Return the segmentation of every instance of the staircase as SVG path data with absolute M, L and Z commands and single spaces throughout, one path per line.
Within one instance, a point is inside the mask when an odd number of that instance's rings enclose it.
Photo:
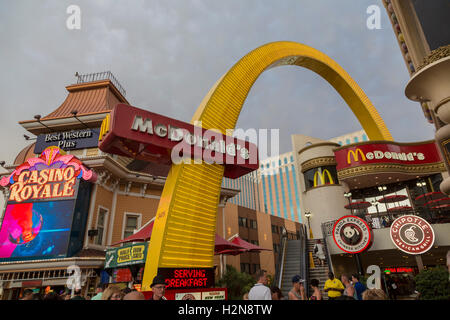
M 281 283 L 281 288 L 282 293 L 287 300 L 288 296 L 288 292 L 292 289 L 292 278 L 296 275 L 300 275 L 301 263 L 301 240 L 288 240 L 286 244 L 286 251 L 285 255 L 284 266 L 282 275 L 283 275 Z
M 322 294 L 322 298 L 325 300 L 328 300 L 328 295 L 323 290 L 325 283 L 325 282 L 328 278 L 328 276 L 329 268 L 326 259 L 324 262 L 324 266 L 320 266 L 320 262 L 315 258 L 313 250 L 314 250 L 314 246 L 317 239 L 308 239 L 307 242 L 307 248 L 308 252 L 312 252 L 314 260 L 315 268 L 310 267 L 309 271 L 309 275 L 308 284 L 310 284 L 311 279 L 315 279 L 319 280 L 319 288 Z M 324 242 L 322 238 L 322 243 Z

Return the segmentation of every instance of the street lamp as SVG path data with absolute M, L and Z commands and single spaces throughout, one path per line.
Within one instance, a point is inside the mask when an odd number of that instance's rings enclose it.
M 351 206 L 351 199 L 352 193 L 350 192 L 346 192 L 348 193 L 344 193 L 344 197 L 348 199 L 349 205 L 350 211 L 351 209 L 351 213 L 353 216 L 353 212 Z
M 308 212 L 304 212 L 306 213 L 304 214 L 308 221 L 309 235 L 310 239 L 313 239 L 313 235 L 312 230 L 310 224 L 310 219 L 312 215 L 311 212 L 307 211 Z

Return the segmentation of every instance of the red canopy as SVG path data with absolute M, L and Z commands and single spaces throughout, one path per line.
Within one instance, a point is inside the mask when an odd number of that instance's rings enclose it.
M 273 250 L 263 248 L 250 243 L 246 241 L 245 241 L 238 236 L 231 241 L 231 242 L 242 247 L 248 252 L 258 252 L 264 250 L 268 251 L 272 251 Z
M 353 209 L 366 209 L 372 205 L 370 203 L 365 201 L 360 201 L 362 202 L 353 202 L 349 204 L 344 206 L 345 208 L 350 210 Z
M 440 192 L 430 192 L 425 194 L 424 194 L 415 198 L 416 203 L 419 205 L 423 205 L 427 202 L 431 200 L 433 200 L 445 198 L 447 197 L 444 193 Z
M 132 235 L 113 244 L 111 245 L 113 246 L 118 245 L 122 243 L 135 242 L 141 242 L 148 241 L 151 237 L 152 232 L 154 223 L 154 220 L 147 225 L 136 233 Z
M 399 207 L 388 208 L 387 211 L 389 212 L 396 211 L 409 210 L 413 208 L 410 206 L 397 206 Z
M 231 254 L 235 255 L 247 251 L 247 249 L 241 246 L 227 241 L 223 238 L 216 234 L 215 237 L 215 255 L 222 254 Z M 136 233 L 111 245 L 114 246 L 118 245 L 122 243 L 137 242 L 142 242 L 149 241 L 151 237 L 154 223 L 154 220 Z
M 432 209 L 437 209 L 435 210 L 440 209 L 446 209 L 450 208 L 450 204 L 442 204 L 444 205 L 440 205 L 432 207 Z
M 392 196 L 387 196 L 382 198 L 378 200 L 378 202 L 383 203 L 392 203 L 402 201 L 408 198 L 407 197 L 406 195 L 390 195 Z
M 429 207 L 433 207 L 439 205 L 441 205 L 450 204 L 450 198 L 447 197 L 447 198 L 438 199 L 434 200 L 432 200 L 426 203 L 425 206 Z
M 241 250 L 245 250 L 245 248 L 241 246 L 227 241 L 223 238 L 216 234 L 215 237 L 215 254 L 231 254 L 228 252 L 232 251 Z

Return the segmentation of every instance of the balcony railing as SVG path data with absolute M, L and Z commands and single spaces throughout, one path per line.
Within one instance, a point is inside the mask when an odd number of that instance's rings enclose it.
M 126 96 L 126 92 L 125 90 L 114 76 L 111 71 L 104 71 L 106 72 L 93 73 L 80 75 L 78 72 L 74 75 L 77 77 L 77 84 L 91 82 L 109 79 L 124 97 Z

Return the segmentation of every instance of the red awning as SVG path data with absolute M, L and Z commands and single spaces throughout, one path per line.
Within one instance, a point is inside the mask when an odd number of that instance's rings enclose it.
M 398 207 L 388 208 L 387 211 L 389 212 L 393 212 L 394 210 L 394 212 L 406 210 L 410 210 L 413 208 L 410 206 L 396 206 Z
M 245 248 L 239 245 L 232 243 L 228 241 L 216 234 L 215 237 L 215 254 L 230 254 L 229 251 L 244 250 L 245 250 Z
M 151 222 L 136 233 L 128 237 L 113 244 L 111 245 L 113 246 L 118 245 L 122 243 L 135 242 L 142 242 L 149 241 L 151 237 L 152 232 L 154 223 L 154 221 Z
M 227 241 L 223 238 L 216 234 L 215 237 L 215 255 L 222 254 L 231 254 L 235 255 L 247 251 L 247 249 L 241 246 Z M 114 246 L 124 243 L 135 242 L 142 242 L 149 241 L 151 237 L 154 223 L 154 220 L 136 233 L 122 240 L 111 245 Z M 234 254 L 232 253 L 237 252 Z
M 431 200 L 433 200 L 445 198 L 448 196 L 441 192 L 430 192 L 425 194 L 424 194 L 415 198 L 415 200 L 416 204 L 420 205 L 424 205 L 427 202 Z
M 408 198 L 407 197 L 406 195 L 390 195 L 392 196 L 387 196 L 382 198 L 378 200 L 378 202 L 383 203 L 390 203 L 399 202 L 404 200 Z
M 271 249 L 267 249 L 257 246 L 246 241 L 245 241 L 239 237 L 235 237 L 231 242 L 242 247 L 248 252 L 258 252 L 264 250 L 268 251 L 272 251 Z
M 345 208 L 350 210 L 353 209 L 366 209 L 372 205 L 370 203 L 365 201 L 360 201 L 362 202 L 353 202 L 349 204 L 344 206 Z

